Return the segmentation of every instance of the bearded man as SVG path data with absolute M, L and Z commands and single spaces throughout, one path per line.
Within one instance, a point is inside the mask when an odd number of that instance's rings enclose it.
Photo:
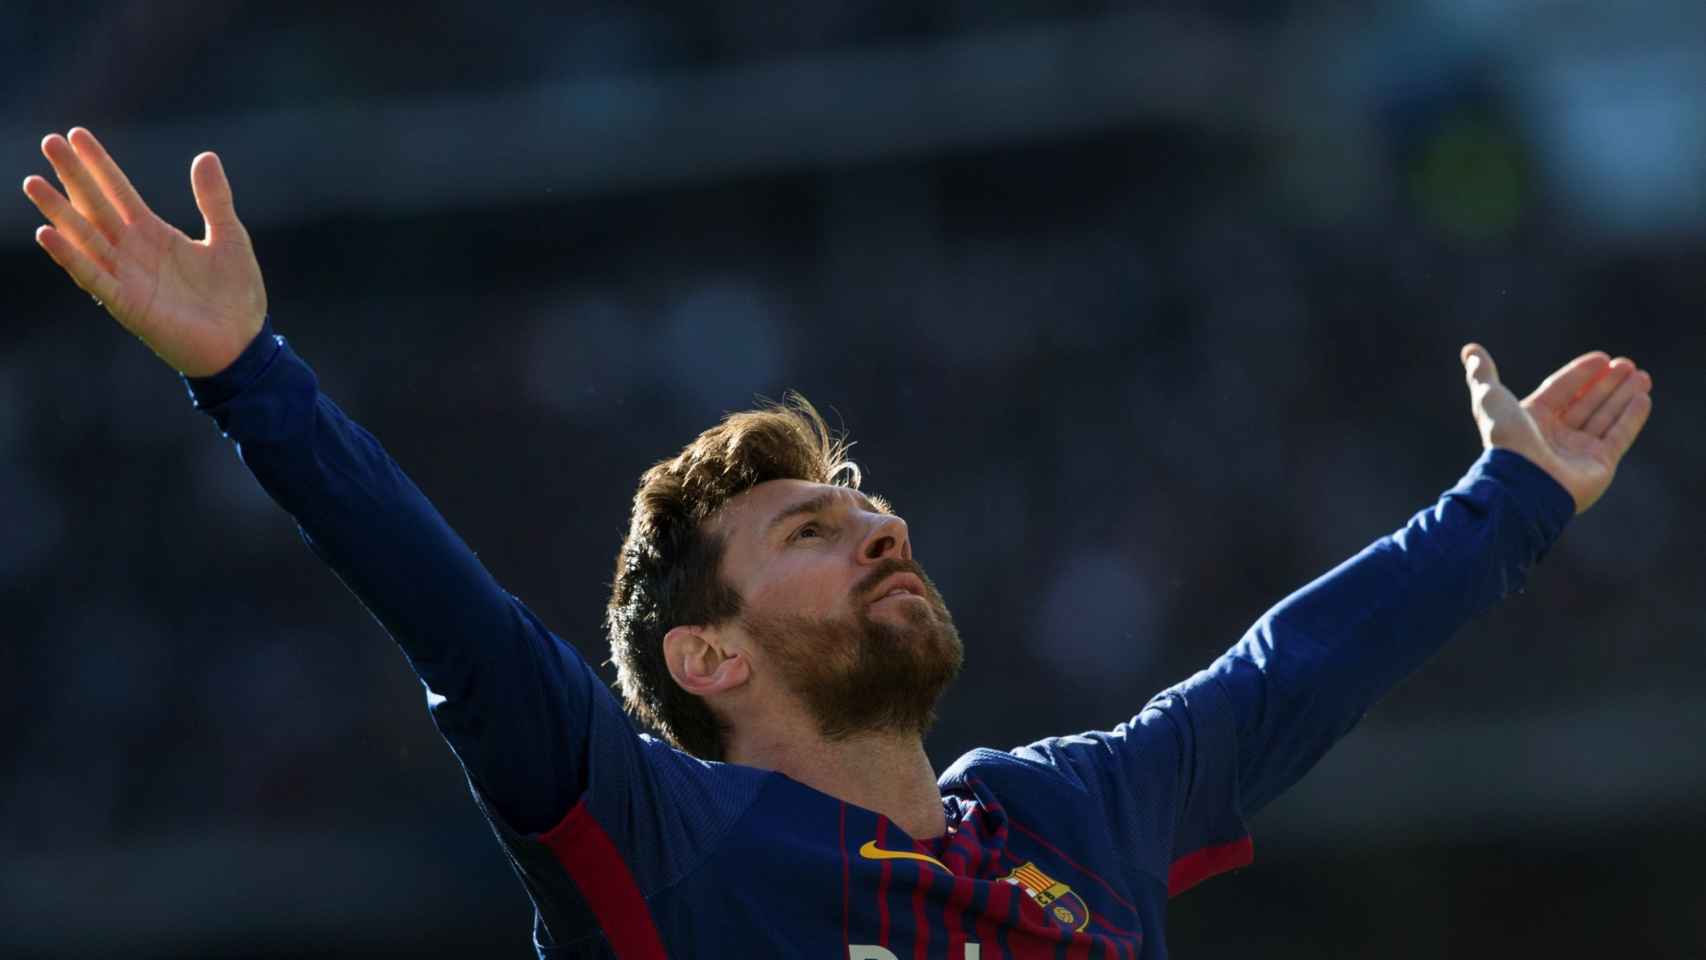
M 1167 898 L 1252 858 L 1245 819 L 1298 779 L 1382 695 L 1475 614 L 1517 588 L 1572 517 L 1600 498 L 1649 415 L 1651 378 L 1628 360 L 1592 351 L 1569 362 L 1519 402 L 1477 344 L 1461 351 L 1484 453 L 1438 502 L 1266 613 L 1226 654 L 1108 730 L 1046 739 L 1013 750 L 972 750 L 938 777 L 922 746 L 938 697 L 959 668 L 963 648 L 945 603 L 916 560 L 909 526 L 881 499 L 865 495 L 841 444 L 805 400 L 732 415 L 641 477 L 606 616 L 625 710 L 586 663 L 498 584 L 380 446 L 320 392 L 314 373 L 272 329 L 260 272 L 217 156 L 198 155 L 190 175 L 208 235 L 194 242 L 153 215 L 94 136 L 80 128 L 42 141 L 66 194 L 35 176 L 23 188 L 50 222 L 36 238 L 63 270 L 186 379 L 195 404 L 219 424 L 267 492 L 297 520 L 305 538 L 393 635 L 427 688 L 427 704 L 536 906 L 534 936 L 541 957 L 1163 958 Z M 662 736 L 639 734 L 629 713 Z

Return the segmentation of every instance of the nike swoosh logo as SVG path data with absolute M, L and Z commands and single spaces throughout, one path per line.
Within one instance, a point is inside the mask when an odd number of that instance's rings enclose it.
M 859 850 L 859 854 L 864 858 L 878 861 L 895 859 L 914 860 L 933 864 L 951 875 L 952 871 L 940 861 L 927 855 L 910 851 L 901 851 L 887 850 L 879 848 L 874 841 L 866 841 Z

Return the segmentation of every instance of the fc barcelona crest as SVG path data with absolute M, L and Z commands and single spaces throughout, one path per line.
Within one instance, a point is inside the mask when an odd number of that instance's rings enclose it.
M 1057 882 L 1042 871 L 1032 862 L 1027 862 L 1012 871 L 1002 879 L 1023 889 L 1054 924 L 1070 932 L 1081 932 L 1087 927 L 1091 914 L 1085 902 L 1065 884 Z

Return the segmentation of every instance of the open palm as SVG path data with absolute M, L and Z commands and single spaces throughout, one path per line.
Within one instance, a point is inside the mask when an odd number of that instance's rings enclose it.
M 1652 377 L 1624 356 L 1613 360 L 1601 350 L 1583 354 L 1553 373 L 1535 391 L 1521 401 L 1500 381 L 1495 363 L 1485 348 L 1471 342 L 1460 351 L 1471 393 L 1472 409 L 1485 446 L 1505 448 L 1527 457 L 1559 482 L 1575 498 L 1577 513 L 1587 510 L 1609 487 L 1618 465 L 1643 428 L 1652 408 Z
M 53 134 L 44 138 L 41 148 L 67 192 L 63 195 L 39 175 L 25 178 L 24 192 L 53 225 L 37 229 L 37 241 L 80 287 L 96 298 L 122 325 L 147 343 L 168 365 L 189 376 L 208 376 L 228 366 L 259 331 L 267 309 L 264 285 L 249 235 L 235 213 L 230 187 L 216 154 L 202 153 L 191 163 L 191 187 L 205 223 L 206 238 L 196 242 L 152 212 L 99 142 L 86 129 L 74 128 L 68 138 Z

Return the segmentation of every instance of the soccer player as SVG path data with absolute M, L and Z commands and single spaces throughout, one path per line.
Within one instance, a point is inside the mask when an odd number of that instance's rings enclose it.
M 154 215 L 94 136 L 80 128 L 42 141 L 65 192 L 33 175 L 23 189 L 49 221 L 36 239 L 71 278 L 185 378 L 194 404 L 217 422 L 266 491 L 295 518 L 306 540 L 391 633 L 426 687 L 426 703 L 535 905 L 534 939 L 541 957 L 1163 958 L 1167 898 L 1252 858 L 1244 820 L 1294 782 L 1387 691 L 1473 615 L 1516 589 L 1573 517 L 1600 498 L 1649 415 L 1651 378 L 1627 359 L 1586 352 L 1519 401 L 1478 344 L 1460 352 L 1484 451 L 1460 481 L 1404 525 L 1275 606 L 1209 668 L 1152 698 L 1111 729 L 968 753 L 938 777 L 921 744 L 939 695 L 959 669 L 963 649 L 946 605 L 918 562 L 907 523 L 882 500 L 862 493 L 844 449 L 804 400 L 732 415 L 642 474 L 606 617 L 623 704 L 584 661 L 498 584 L 393 461 L 320 390 L 313 371 L 272 328 L 260 271 L 217 155 L 197 155 L 190 176 L 207 235 L 195 242 Z M 663 736 L 640 735 L 624 708 Z

